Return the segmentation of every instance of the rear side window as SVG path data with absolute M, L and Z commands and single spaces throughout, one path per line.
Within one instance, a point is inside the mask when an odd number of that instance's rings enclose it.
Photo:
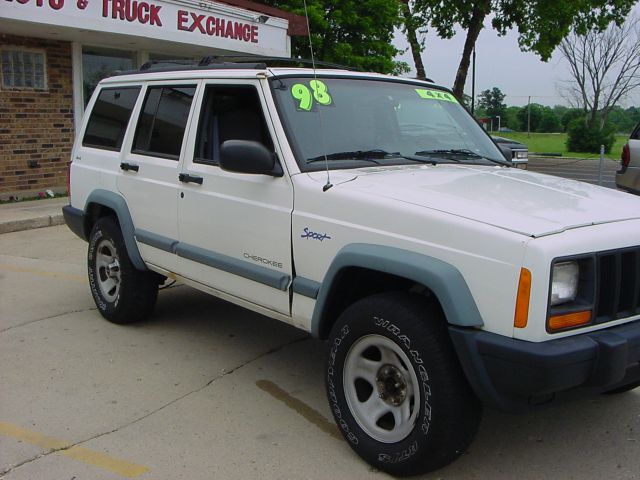
M 133 153 L 156 156 L 178 160 L 181 149 L 188 117 L 196 87 L 192 86 L 163 86 L 148 88 L 147 93 L 136 131 L 133 148 Z
M 638 124 L 635 129 L 632 133 L 630 137 L 630 139 L 636 140 L 640 140 L 640 124 Z
M 84 146 L 117 151 L 121 149 L 122 144 L 130 117 L 140 91 L 140 86 L 132 87 L 106 88 L 101 90 L 91 112 L 82 142 Z

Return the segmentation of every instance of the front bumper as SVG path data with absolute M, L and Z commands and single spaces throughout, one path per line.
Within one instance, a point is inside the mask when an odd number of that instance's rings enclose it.
M 615 388 L 640 382 L 640 320 L 595 332 L 581 334 L 540 343 L 528 342 L 478 330 L 450 327 L 450 335 L 464 371 L 475 392 L 483 402 L 500 410 L 510 412 L 525 411 L 540 405 L 549 403 L 560 397 L 607 391 Z

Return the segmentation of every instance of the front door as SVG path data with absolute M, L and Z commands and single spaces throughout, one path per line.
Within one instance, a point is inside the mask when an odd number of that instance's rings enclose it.
M 236 81 L 231 85 L 219 80 L 205 83 L 196 106 L 199 115 L 197 128 L 191 130 L 181 176 L 182 182 L 178 203 L 179 243 L 177 247 L 178 261 L 177 273 L 223 292 L 284 314 L 290 314 L 289 290 L 292 274 L 291 241 L 291 215 L 293 207 L 293 189 L 288 175 L 277 177 L 265 175 L 243 174 L 224 171 L 219 167 L 220 145 L 227 140 L 250 140 L 260 142 L 275 153 L 273 130 L 264 114 L 264 102 L 257 80 Z

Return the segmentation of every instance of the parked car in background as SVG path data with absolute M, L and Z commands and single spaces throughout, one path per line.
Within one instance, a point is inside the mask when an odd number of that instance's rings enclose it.
M 511 163 L 515 166 L 526 169 L 528 164 L 528 147 L 525 145 L 512 139 L 491 135 L 492 139 L 497 143 L 499 147 L 506 147 L 512 152 Z
M 635 194 L 640 194 L 640 122 L 635 128 L 630 137 L 628 142 L 624 145 L 621 156 L 621 168 L 616 175 L 616 185 L 620 188 Z

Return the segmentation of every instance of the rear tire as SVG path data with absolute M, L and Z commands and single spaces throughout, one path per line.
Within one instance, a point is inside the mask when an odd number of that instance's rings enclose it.
M 129 257 L 119 225 L 113 217 L 103 217 L 96 222 L 90 234 L 88 252 L 88 274 L 91 292 L 97 307 L 104 318 L 116 324 L 126 324 L 146 319 L 152 312 L 156 303 L 159 282 L 162 277 L 154 272 L 137 270 L 133 265 Z
M 447 465 L 464 453 L 476 434 L 482 412 L 480 403 L 472 391 L 460 367 L 448 335 L 446 322 L 439 307 L 422 296 L 400 292 L 375 295 L 361 300 L 346 309 L 335 323 L 329 337 L 329 351 L 326 363 L 326 386 L 329 403 L 336 422 L 347 442 L 364 460 L 379 469 L 398 476 L 423 474 Z

